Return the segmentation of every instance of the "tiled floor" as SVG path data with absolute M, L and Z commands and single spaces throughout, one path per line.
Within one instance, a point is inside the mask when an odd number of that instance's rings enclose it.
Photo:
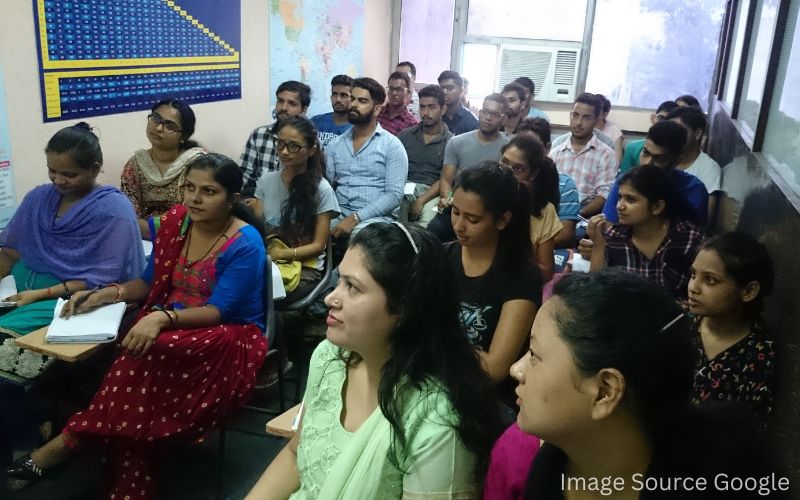
M 227 424 L 225 455 L 222 461 L 218 460 L 219 433 L 215 432 L 201 445 L 183 445 L 170 450 L 164 458 L 163 473 L 160 479 L 161 487 L 161 498 L 173 500 L 210 500 L 216 498 L 219 472 L 223 472 L 224 481 L 222 498 L 234 500 L 243 498 L 267 466 L 286 443 L 285 439 L 268 436 L 265 431 L 265 424 L 272 417 L 247 409 L 241 409 Z M 95 498 L 101 489 L 102 466 L 98 457 L 91 454 L 84 454 L 71 460 L 49 478 L 21 491 L 10 491 L 6 489 L 5 478 L 0 486 L 0 500 L 85 500 Z M 265 391 L 253 395 L 250 404 L 277 410 L 277 391 Z M 318 321 L 305 325 L 306 335 L 324 335 L 324 324 Z M 294 394 L 293 382 L 286 382 L 286 399 L 290 401 Z M 294 376 L 297 366 L 295 362 L 295 368 L 287 375 Z

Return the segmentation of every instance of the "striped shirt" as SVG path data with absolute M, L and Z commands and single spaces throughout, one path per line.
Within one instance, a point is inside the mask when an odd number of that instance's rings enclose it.
M 652 259 L 648 259 L 633 243 L 633 232 L 631 227 L 623 225 L 614 225 L 605 233 L 606 245 L 606 267 L 617 267 L 660 283 L 677 299 L 685 299 L 688 295 L 687 289 L 691 271 L 691 266 L 704 238 L 704 234 L 698 226 L 686 221 L 672 221 L 665 237 Z
M 377 124 L 372 135 L 356 153 L 353 149 L 353 128 L 331 141 L 325 149 L 327 178 L 333 184 L 340 207 L 341 214 L 345 217 L 356 211 L 361 221 L 380 216 L 391 216 L 399 207 L 403 196 L 408 170 L 408 157 L 400 140 Z
M 610 190 L 614 182 L 618 167 L 614 150 L 602 143 L 597 137 L 593 136 L 580 152 L 575 152 L 572 147 L 571 140 L 567 139 L 562 143 L 553 146 L 550 155 L 559 172 L 570 176 L 576 184 L 580 197 L 580 201 L 582 205 L 586 203 L 596 196 L 607 198 Z

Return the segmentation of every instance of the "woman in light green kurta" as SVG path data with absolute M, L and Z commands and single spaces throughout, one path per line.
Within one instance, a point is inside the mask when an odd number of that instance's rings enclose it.
M 421 228 L 376 222 L 355 235 L 339 267 L 340 282 L 326 300 L 329 309 L 327 337 L 312 355 L 300 430 L 267 469 L 249 495 L 248 499 L 324 499 L 385 498 L 463 499 L 480 498 L 482 478 L 492 444 L 503 428 L 493 386 L 481 367 L 461 328 L 458 316 L 459 302 L 453 285 L 455 278 L 440 244 Z

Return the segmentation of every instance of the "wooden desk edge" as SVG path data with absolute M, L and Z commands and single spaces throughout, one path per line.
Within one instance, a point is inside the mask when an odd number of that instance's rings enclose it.
M 20 337 L 15 338 L 15 342 L 18 347 L 29 350 L 68 362 L 76 362 L 84 359 L 100 348 L 104 344 L 100 343 L 46 343 L 45 336 L 47 332 L 47 327 L 43 327 L 28 334 Z
M 299 410 L 299 404 L 298 404 L 266 423 L 266 433 L 273 435 L 280 437 L 291 438 L 294 436 L 295 432 L 291 429 L 293 421 Z

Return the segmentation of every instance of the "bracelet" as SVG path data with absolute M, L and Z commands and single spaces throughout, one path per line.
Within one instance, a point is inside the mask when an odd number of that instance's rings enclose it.
M 297 260 L 297 249 L 296 246 L 293 250 L 293 260 Z
M 173 318 L 169 313 L 169 311 L 162 309 L 161 308 L 160 312 L 163 312 L 167 317 L 172 327 L 175 328 L 175 321 Z
M 52 299 L 52 291 L 50 287 L 47 287 L 46 290 L 48 299 Z
M 352 214 L 354 218 L 355 219 L 357 224 L 360 224 L 361 222 L 361 220 L 357 213 L 358 212 L 353 212 Z
M 117 303 L 121 300 L 123 292 L 123 288 L 120 284 L 116 283 L 111 283 L 107 286 L 111 286 L 116 287 L 117 291 L 117 295 L 112 303 Z
M 66 281 L 62 282 L 63 285 L 65 290 L 65 295 L 68 300 L 71 298 L 72 294 L 69 289 Z
M 173 310 L 169 311 L 167 311 L 171 318 L 173 328 L 177 329 L 178 317 L 177 311 Z

